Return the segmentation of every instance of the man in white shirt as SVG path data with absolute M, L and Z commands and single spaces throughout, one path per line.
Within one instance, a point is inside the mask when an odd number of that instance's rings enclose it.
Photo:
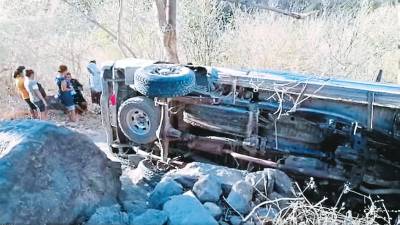
M 96 60 L 91 60 L 93 61 L 90 61 L 87 67 L 89 74 L 90 87 L 91 91 L 91 95 L 92 103 L 94 103 L 100 105 L 100 99 L 102 90 L 101 86 L 101 82 L 100 71 L 97 66 L 96 64 Z
M 39 118 L 42 120 L 47 120 L 48 116 L 47 115 L 47 103 L 44 97 L 40 91 L 38 83 L 34 78 L 34 71 L 30 69 L 26 70 L 25 71 L 25 78 L 24 85 L 26 89 L 29 94 L 29 98 L 30 100 L 36 107 L 39 112 Z

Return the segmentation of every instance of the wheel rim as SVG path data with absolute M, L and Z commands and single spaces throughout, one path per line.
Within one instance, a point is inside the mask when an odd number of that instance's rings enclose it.
M 154 68 L 151 72 L 151 74 L 164 76 L 168 76 L 179 75 L 181 71 L 180 67 L 174 66 L 161 66 Z
M 151 125 L 149 116 L 142 110 L 140 109 L 134 109 L 130 110 L 126 118 L 129 129 L 134 133 L 138 135 L 146 135 L 150 130 Z

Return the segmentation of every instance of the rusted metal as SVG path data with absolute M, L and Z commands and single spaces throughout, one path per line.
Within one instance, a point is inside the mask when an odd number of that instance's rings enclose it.
M 187 145 L 190 149 L 194 149 L 200 151 L 204 151 L 213 154 L 220 155 L 224 154 L 224 153 L 223 149 L 225 145 L 229 144 L 232 146 L 238 146 L 241 144 L 240 143 L 234 140 L 230 139 L 214 139 L 211 137 L 200 137 L 192 135 L 188 140 Z
M 167 159 L 163 159 L 162 157 L 152 154 L 149 153 L 139 149 L 138 147 L 135 147 L 133 148 L 136 153 L 137 154 L 150 159 L 159 161 L 163 163 L 175 165 L 182 168 L 183 167 L 186 165 L 185 163 L 180 161 L 168 158 Z
M 201 97 L 197 97 L 189 96 L 191 97 L 186 96 L 182 96 L 184 97 L 177 97 L 173 98 L 173 101 L 177 101 L 181 103 L 190 104 L 208 104 L 212 105 L 219 104 L 220 102 L 219 98 L 208 97 L 204 97 L 200 96 Z
M 157 104 L 161 105 L 161 116 L 159 128 L 158 128 L 156 133 L 159 141 L 159 145 L 161 153 L 161 161 L 166 162 L 168 158 L 169 150 L 169 141 L 168 132 L 172 126 L 171 126 L 170 122 L 169 111 L 168 112 L 169 106 L 169 100 L 164 98 L 160 98 L 159 101 L 156 101 Z
M 317 170 L 315 169 L 306 168 L 302 168 L 292 167 L 284 165 L 280 165 L 279 168 L 279 169 L 289 173 L 293 173 L 298 175 L 311 177 L 318 178 L 326 179 L 344 182 L 348 180 L 346 178 L 339 174 L 334 174 L 333 172 Z
M 209 142 L 195 142 L 195 145 L 189 146 L 194 150 L 201 151 L 217 155 L 221 155 L 226 154 L 231 156 L 236 159 L 254 163 L 265 167 L 279 169 L 289 173 L 301 174 L 302 175 L 309 176 L 317 178 L 322 178 L 334 180 L 339 181 L 345 181 L 346 179 L 339 175 L 334 174 L 330 174 L 324 171 L 320 171 L 315 169 L 291 167 L 283 164 L 279 164 L 275 162 L 250 156 L 238 153 L 228 149 L 222 148 L 222 146 L 215 143 Z
M 246 161 L 255 163 L 266 167 L 273 168 L 279 168 L 278 164 L 272 161 L 262 159 L 237 153 L 230 150 L 224 149 L 223 148 L 223 152 L 230 155 L 234 158 L 241 160 L 245 160 Z

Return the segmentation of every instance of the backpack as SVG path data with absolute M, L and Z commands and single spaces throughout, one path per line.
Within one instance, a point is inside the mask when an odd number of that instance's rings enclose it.
M 43 98 L 46 98 L 47 96 L 47 95 L 44 89 L 40 83 L 38 81 L 37 83 L 38 87 L 41 94 L 42 94 Z

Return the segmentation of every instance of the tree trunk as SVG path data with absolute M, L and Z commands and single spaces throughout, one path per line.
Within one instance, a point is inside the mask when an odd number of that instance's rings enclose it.
M 165 53 L 167 58 L 167 61 L 173 63 L 179 63 L 177 51 L 176 23 L 176 0 L 155 0 L 157 8 L 159 24 L 162 35 L 163 44 Z

